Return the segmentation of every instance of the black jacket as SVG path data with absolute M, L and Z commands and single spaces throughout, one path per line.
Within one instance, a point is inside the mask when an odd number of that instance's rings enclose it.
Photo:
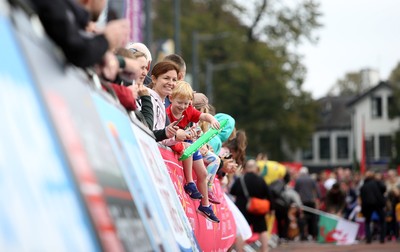
M 369 178 L 365 179 L 364 183 L 360 190 L 360 195 L 362 203 L 362 207 L 384 207 L 385 205 L 385 199 L 384 194 L 386 190 L 386 189 L 385 185 L 381 182 L 373 178 Z
M 103 56 L 108 49 L 109 44 L 104 35 L 100 34 L 96 35 L 86 32 L 85 29 L 88 24 L 90 16 L 88 12 L 72 0 L 31 0 L 32 3 L 48 35 L 62 50 L 69 61 L 73 64 L 79 67 L 87 67 L 92 66 L 97 63 L 101 63 Z

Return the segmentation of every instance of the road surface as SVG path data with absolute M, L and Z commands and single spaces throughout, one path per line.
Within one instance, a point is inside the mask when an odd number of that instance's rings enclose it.
M 331 244 L 321 244 L 313 242 L 291 242 L 284 244 L 279 245 L 278 247 L 270 250 L 270 252 L 340 252 L 400 252 L 400 242 L 391 241 L 381 244 L 375 241 L 370 244 L 366 244 L 365 242 L 360 242 L 359 244 L 342 246 Z

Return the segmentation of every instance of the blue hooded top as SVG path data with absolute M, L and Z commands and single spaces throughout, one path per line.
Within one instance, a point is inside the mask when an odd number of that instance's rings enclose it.
M 230 115 L 222 113 L 219 113 L 214 116 L 218 121 L 220 121 L 224 119 L 228 119 L 228 123 L 227 124 L 218 135 L 213 138 L 209 141 L 209 145 L 213 148 L 214 152 L 218 155 L 220 152 L 222 145 L 223 142 L 227 141 L 229 137 L 233 131 L 235 127 L 235 121 Z

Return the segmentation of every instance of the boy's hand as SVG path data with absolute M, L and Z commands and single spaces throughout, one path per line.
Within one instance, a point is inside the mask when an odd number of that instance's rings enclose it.
M 190 135 L 188 134 L 183 130 L 178 128 L 178 129 L 175 136 L 175 140 L 178 141 L 183 141 L 187 139 L 190 139 Z M 176 125 L 175 127 L 177 127 Z
M 216 129 L 220 129 L 220 125 L 219 121 L 214 118 L 213 118 L 210 123 L 213 128 Z

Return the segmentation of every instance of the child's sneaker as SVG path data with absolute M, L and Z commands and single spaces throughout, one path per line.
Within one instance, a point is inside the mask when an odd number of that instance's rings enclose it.
M 220 221 L 214 213 L 211 207 L 211 205 L 207 207 L 208 206 L 202 206 L 201 203 L 197 210 L 197 212 L 204 216 L 207 219 L 212 222 L 219 223 Z
M 184 187 L 185 192 L 190 196 L 190 198 L 198 200 L 203 198 L 202 194 L 199 192 L 197 188 L 195 183 L 193 182 L 188 182 Z
M 220 204 L 220 202 L 217 198 L 213 191 L 208 191 L 208 198 L 211 203 L 216 204 Z

